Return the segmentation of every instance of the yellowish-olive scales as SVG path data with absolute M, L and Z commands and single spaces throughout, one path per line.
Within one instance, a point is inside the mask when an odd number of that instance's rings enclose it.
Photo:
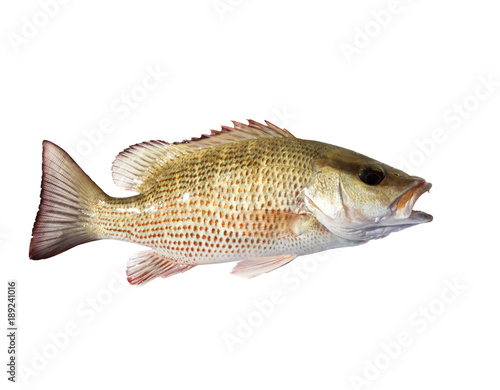
M 139 284 L 160 276 L 165 277 L 186 271 L 197 265 L 233 261 L 239 261 L 232 273 L 247 277 L 253 277 L 285 265 L 297 256 L 333 248 L 357 245 L 433 219 L 430 215 L 412 210 L 414 203 L 431 185 L 420 178 L 412 176 L 355 152 L 323 143 L 295 138 L 287 131 L 268 122 L 264 125 L 250 120 L 248 125 L 233 121 L 234 127 L 222 127 L 222 131 L 212 131 L 211 135 L 172 144 L 161 141 L 151 141 L 131 146 L 118 155 L 112 167 L 113 180 L 120 187 L 138 194 L 127 198 L 116 198 L 106 195 L 62 149 L 44 140 L 41 202 L 34 226 L 29 258 L 40 259 L 51 257 L 80 244 L 101 239 L 117 239 L 141 244 L 150 248 L 131 257 L 127 267 L 128 281 L 133 284 Z
M 125 199 L 110 198 L 97 204 L 95 212 L 96 232 L 103 238 L 116 238 L 150 246 L 170 258 L 182 263 L 199 264 L 238 260 L 250 255 L 258 257 L 276 255 L 289 248 L 289 253 L 300 254 L 314 252 L 325 246 L 331 233 L 314 219 L 310 221 L 311 234 L 296 236 L 288 227 L 302 206 L 301 191 L 311 180 L 314 173 L 314 163 L 333 146 L 317 142 L 288 137 L 247 140 L 225 144 L 187 154 L 168 163 L 157 177 L 155 186 L 136 196 Z

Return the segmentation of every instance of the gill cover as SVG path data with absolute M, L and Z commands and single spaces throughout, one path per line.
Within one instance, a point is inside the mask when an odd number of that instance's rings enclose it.
M 354 239 L 359 235 L 354 232 L 350 233 L 351 229 L 346 225 L 349 225 L 346 220 L 349 214 L 347 207 L 344 204 L 344 199 L 346 195 L 343 189 L 342 180 L 339 170 L 326 166 L 322 166 L 320 170 L 315 173 L 312 180 L 303 191 L 305 204 L 308 210 L 313 213 L 320 223 L 324 225 L 327 229 L 343 238 L 350 239 Z

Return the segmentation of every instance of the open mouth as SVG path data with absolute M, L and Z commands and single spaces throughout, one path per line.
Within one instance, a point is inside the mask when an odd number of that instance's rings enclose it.
M 404 219 L 406 223 L 423 223 L 432 221 L 433 217 L 425 212 L 413 210 L 414 205 L 420 196 L 424 193 L 430 190 L 433 184 L 422 181 L 417 184 L 405 192 L 392 203 L 391 208 L 395 217 L 399 219 Z

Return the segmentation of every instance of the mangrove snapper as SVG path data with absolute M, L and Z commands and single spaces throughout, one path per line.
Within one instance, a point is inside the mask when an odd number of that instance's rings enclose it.
M 112 166 L 113 181 L 120 187 L 138 193 L 125 199 L 107 196 L 81 169 L 67 153 L 49 141 L 43 141 L 43 169 L 41 200 L 33 231 L 29 254 L 33 260 L 51 257 L 80 244 L 101 239 L 116 239 L 141 244 L 150 248 L 131 257 L 126 268 L 130 284 L 139 284 L 160 276 L 165 277 L 186 271 L 198 265 L 238 261 L 232 273 L 246 277 L 253 277 L 285 265 L 298 256 L 340 247 L 359 245 L 415 225 L 432 221 L 432 216 L 412 209 L 418 198 L 432 186 L 424 180 L 408 174 L 353 151 L 324 143 L 296 138 L 287 131 L 266 121 L 266 125 L 250 120 L 248 125 L 233 121 L 233 127 L 222 126 L 222 130 L 181 142 L 150 141 L 131 146 L 118 155 Z

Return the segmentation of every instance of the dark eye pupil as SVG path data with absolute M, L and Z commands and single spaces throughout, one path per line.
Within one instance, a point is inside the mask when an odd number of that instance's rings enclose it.
M 376 168 L 370 167 L 366 168 L 365 168 L 360 172 L 359 176 L 361 180 L 365 183 L 369 185 L 376 185 L 378 184 L 384 179 L 385 175 L 383 171 Z

